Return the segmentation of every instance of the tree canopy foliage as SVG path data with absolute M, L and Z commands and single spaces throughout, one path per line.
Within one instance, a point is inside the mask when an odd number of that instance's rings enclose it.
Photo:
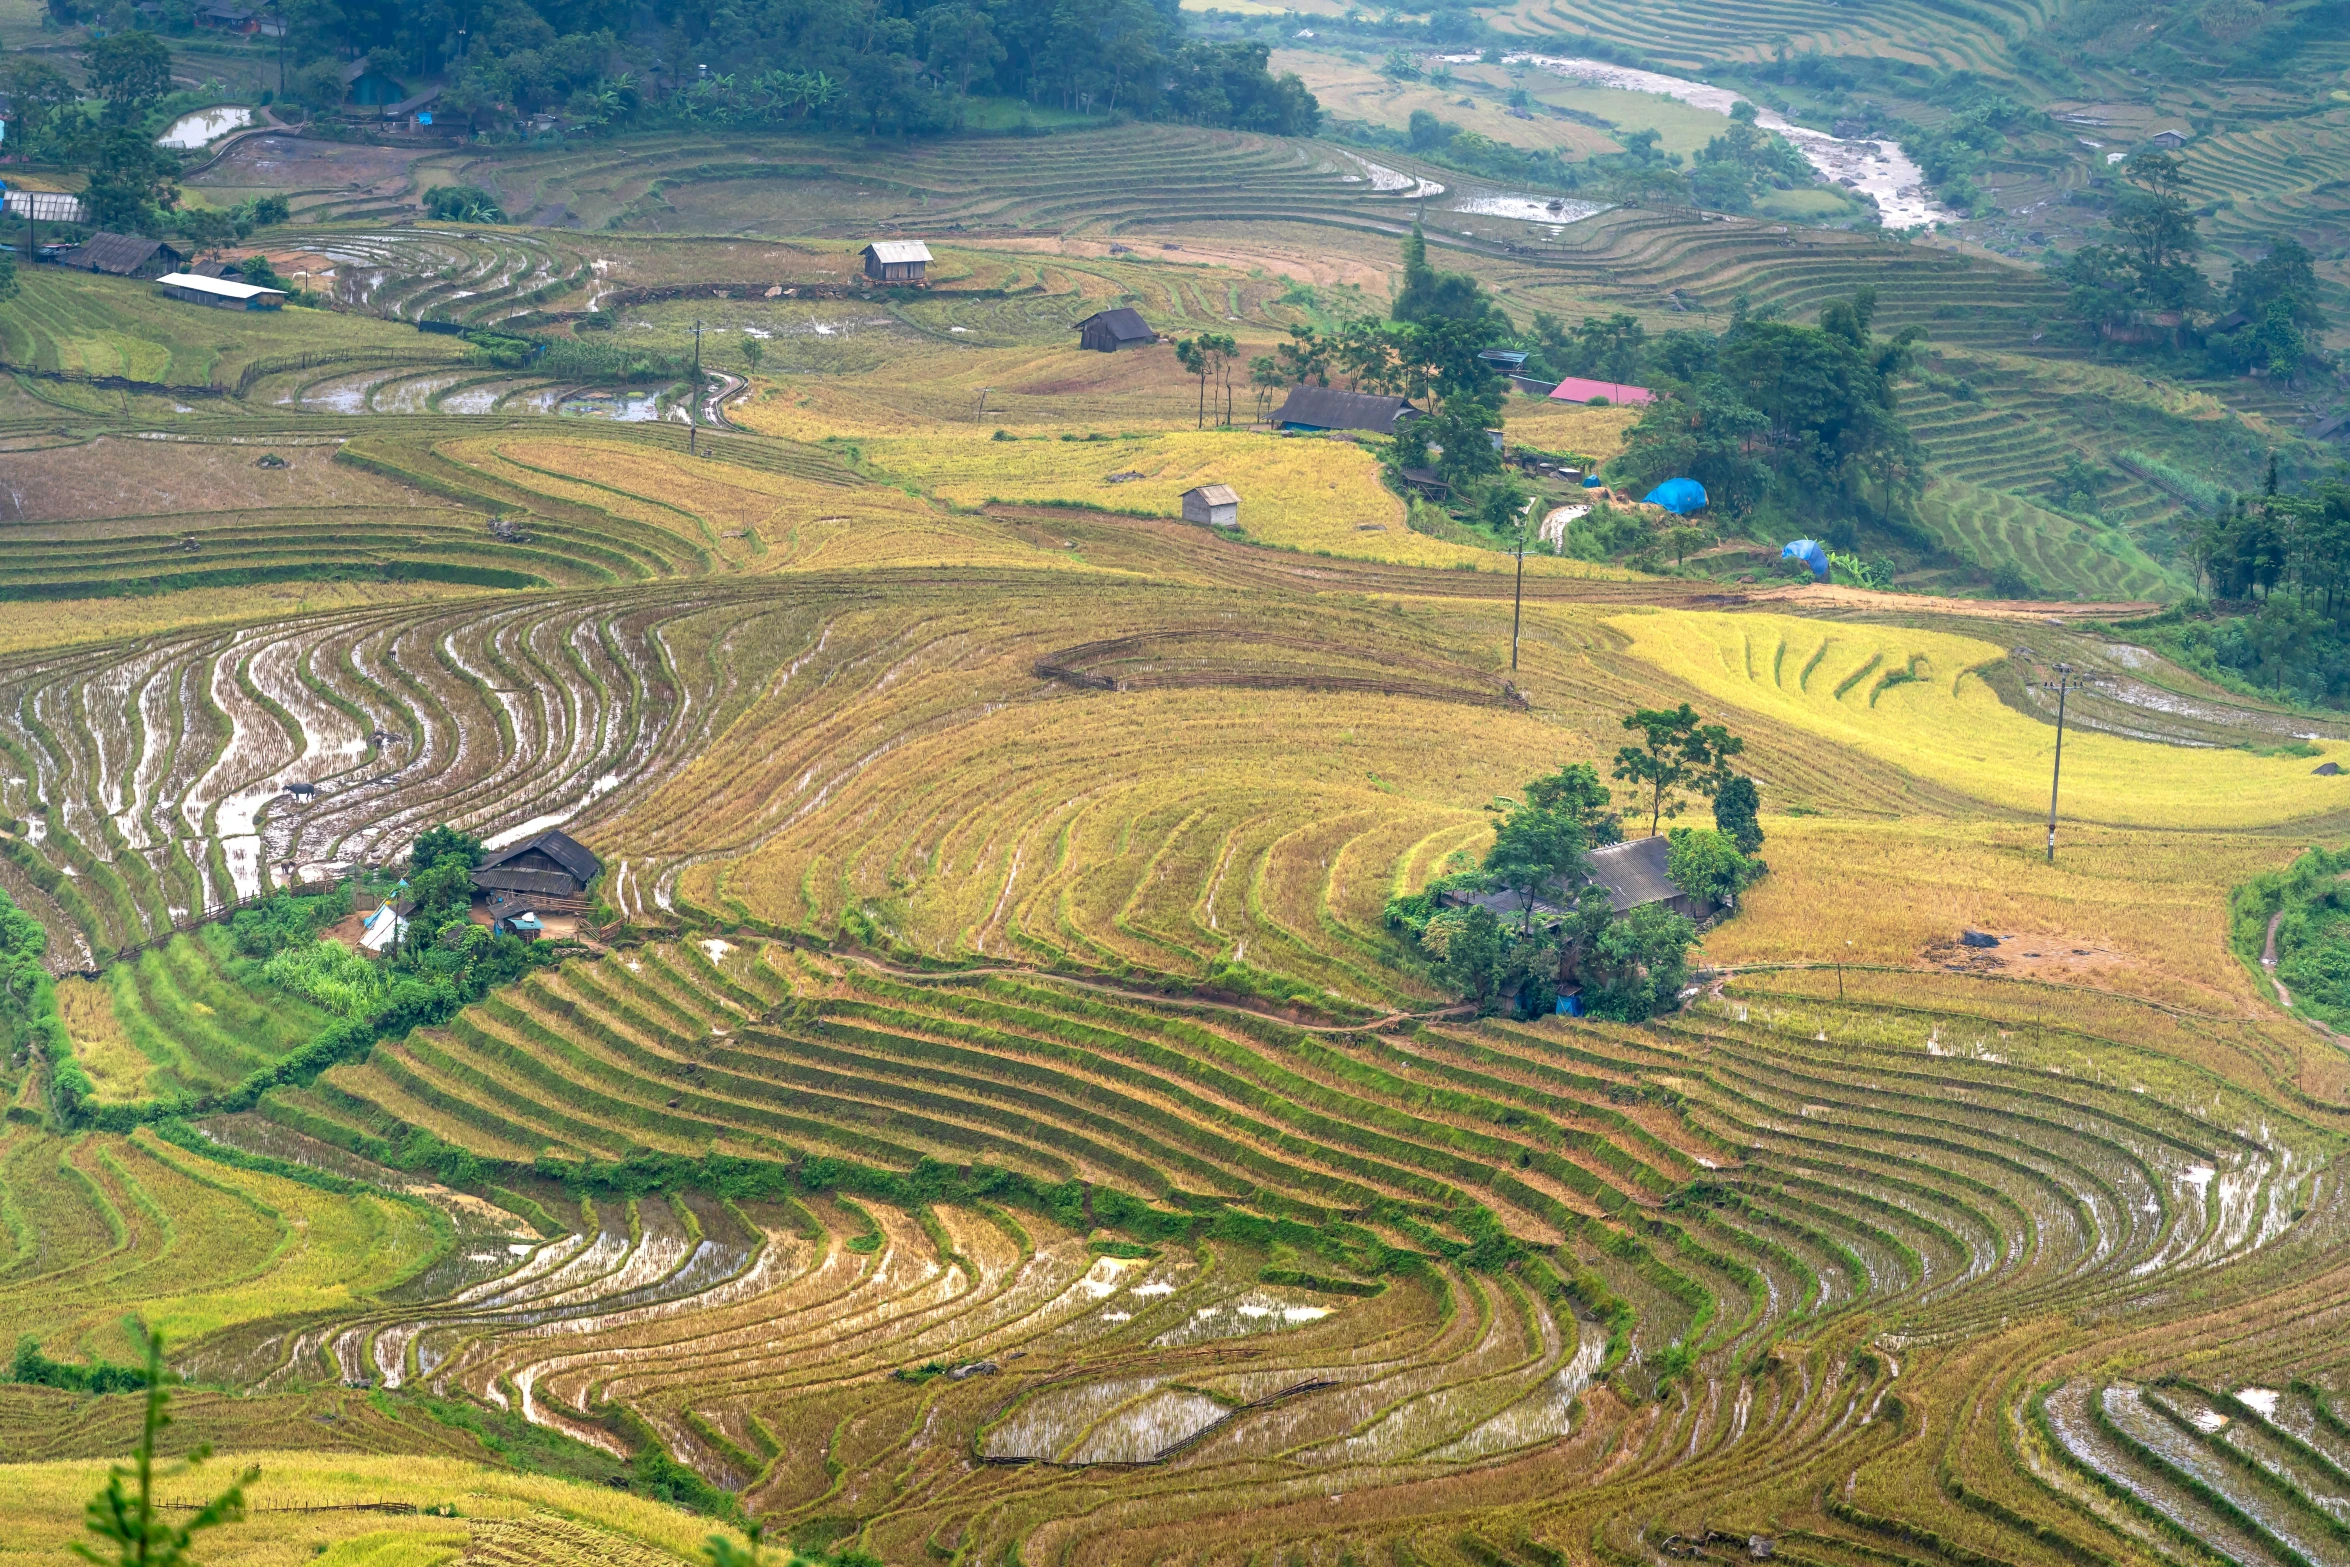
M 958 128 L 972 99 L 1007 98 L 1061 110 L 1173 120 L 1281 134 L 1310 134 L 1320 126 L 1321 108 L 1295 75 L 1270 72 L 1267 44 L 1190 39 L 1180 8 L 1166 0 L 1103 0 L 1077 7 L 1054 0 L 855 0 L 670 0 L 632 12 L 570 0 L 282 0 L 292 60 L 288 96 L 325 110 L 343 102 L 343 62 L 365 61 L 370 71 L 409 87 L 422 77 L 448 80 L 439 109 L 481 126 L 536 113 L 558 113 L 581 127 L 633 125 L 803 126 L 877 134 L 932 134 Z M 51 11 L 70 21 L 96 0 L 49 0 Z
M 1571 986 L 1587 1015 L 1637 1022 L 1676 1005 L 1698 930 L 1689 918 L 1660 903 L 1620 911 L 1591 876 L 1590 851 L 1622 840 L 1610 790 L 1591 764 L 1577 763 L 1529 781 L 1517 797 L 1493 801 L 1495 840 L 1475 867 L 1456 855 L 1453 868 L 1414 893 L 1391 899 L 1385 915 L 1447 984 L 1486 1013 L 1510 1004 L 1521 1017 L 1550 1013 Z M 1723 766 L 1744 744 L 1719 726 L 1700 725 L 1686 707 L 1678 713 L 1640 713 L 1626 719 L 1627 727 L 1653 728 L 1704 766 L 1718 804 L 1715 829 L 1674 829 L 1668 851 L 1668 874 L 1681 891 L 1726 905 L 1766 870 L 1745 844 L 1761 845 L 1761 831 L 1752 818 L 1760 802 L 1752 780 L 1728 774 Z
M 1736 514 L 1764 504 L 1815 515 L 1893 517 L 1921 482 L 1922 456 L 1899 413 L 1895 384 L 1924 334 L 1914 326 L 1888 340 L 1872 335 L 1875 292 L 1864 287 L 1851 298 L 1827 304 L 1816 327 L 1744 315 L 1716 342 L 1695 333 L 1671 333 L 1648 358 L 1675 396 L 1652 403 L 1627 434 L 1627 449 L 1611 466 L 1635 491 L 1679 475 L 1705 484 L 1711 503 Z

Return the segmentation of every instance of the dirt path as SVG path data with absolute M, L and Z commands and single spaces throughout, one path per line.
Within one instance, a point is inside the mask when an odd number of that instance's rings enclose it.
M 1911 610 L 1964 617 L 2008 620 L 2079 621 L 2124 619 L 2157 613 L 2163 606 L 2149 601 L 2074 602 L 2068 601 L 1979 600 L 1878 592 L 1836 584 L 1809 583 L 1762 590 L 1742 595 L 1749 604 L 1783 602 L 1797 605 L 1878 610 Z
M 2277 936 L 2285 911 L 2280 910 L 2272 915 L 2267 925 L 2261 962 L 2264 968 L 2269 971 L 2268 977 L 2278 996 L 2280 1005 L 2289 1011 L 2293 1005 L 2292 998 L 2287 988 L 2274 972 L 2278 965 Z

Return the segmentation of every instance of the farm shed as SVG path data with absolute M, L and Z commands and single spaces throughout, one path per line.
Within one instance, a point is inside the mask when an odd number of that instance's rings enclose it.
M 102 231 L 58 258 L 59 264 L 73 269 L 125 277 L 152 279 L 177 271 L 187 258 L 183 253 L 164 241 Z
M 2188 135 L 2176 129 L 2166 129 L 2154 133 L 2148 140 L 2149 145 L 2169 150 L 2175 150 L 2183 147 L 2188 139 Z
M 1614 912 L 1620 916 L 1640 907 L 1660 903 L 1700 923 L 1718 910 L 1718 904 L 1683 893 L 1667 876 L 1669 840 L 1660 836 L 1636 839 L 1595 849 L 1588 853 L 1589 884 L 1606 892 Z M 1450 907 L 1484 906 L 1503 919 L 1523 918 L 1524 906 L 1517 895 L 1506 891 L 1485 893 L 1458 891 L 1444 894 L 1441 902 Z M 1570 911 L 1548 900 L 1537 899 L 1533 910 L 1535 923 L 1556 926 Z
M 380 118 L 388 122 L 408 122 L 410 128 L 423 128 L 432 125 L 432 109 L 441 95 L 442 88 L 436 85 L 395 103 L 385 106 L 380 112 Z
M 475 886 L 494 905 L 510 903 L 543 907 L 552 902 L 576 903 L 601 870 L 601 862 L 580 843 L 558 830 L 544 831 L 488 858 L 471 874 Z
M 1115 352 L 1122 348 L 1152 345 L 1157 341 L 1157 334 L 1131 306 L 1094 313 L 1076 324 L 1081 349 L 1103 352 Z
M 409 922 L 399 914 L 395 905 L 388 902 L 381 905 L 367 917 L 359 939 L 360 948 L 379 957 L 396 946 L 405 935 Z
M 1358 393 L 1323 387 L 1298 386 L 1290 391 L 1283 405 L 1273 416 L 1273 423 L 1280 429 L 1309 431 L 1360 430 L 1392 436 L 1402 424 L 1422 416 L 1421 411 L 1399 396 Z
M 1184 520 L 1220 527 L 1237 527 L 1240 497 L 1232 487 L 1220 483 L 1195 487 L 1181 496 Z
M 340 73 L 346 104 L 374 108 L 396 103 L 406 96 L 405 86 L 396 79 L 372 67 L 366 58 L 362 58 L 343 65 Z
M 933 258 L 924 243 L 917 241 L 875 241 L 862 251 L 865 275 L 874 280 L 893 283 L 926 283 L 926 268 Z
M 1645 387 L 1577 377 L 1567 377 L 1559 382 L 1548 395 L 1554 400 L 1587 404 L 1604 397 L 1611 406 L 1647 404 L 1657 400 L 1653 390 Z
M 1592 884 L 1606 890 L 1615 913 L 1622 914 L 1646 905 L 1662 903 L 1675 912 L 1701 922 L 1712 915 L 1719 907 L 1709 900 L 1684 893 L 1668 877 L 1669 840 L 1662 836 L 1636 839 L 1591 851 L 1587 858 Z
M 193 24 L 199 30 L 246 36 L 258 34 L 261 30 L 262 20 L 258 12 L 247 6 L 232 4 L 213 4 L 200 7 L 193 13 Z
M 7 216 L 39 222 L 82 223 L 87 221 L 87 213 L 80 197 L 71 193 L 11 189 L 0 195 L 0 208 Z
M 287 296 L 283 291 L 224 278 L 203 276 L 193 273 L 175 272 L 156 279 L 159 288 L 169 296 L 182 302 L 228 309 L 254 311 L 281 309 Z

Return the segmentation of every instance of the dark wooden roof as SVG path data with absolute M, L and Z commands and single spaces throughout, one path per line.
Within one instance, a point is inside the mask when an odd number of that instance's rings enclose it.
M 1420 412 L 1401 397 L 1353 392 L 1324 387 L 1302 386 L 1291 389 L 1282 407 L 1274 416 L 1275 424 L 1293 424 L 1327 430 L 1350 429 L 1390 435 L 1406 418 L 1417 417 Z
M 585 884 L 562 871 L 507 866 L 485 867 L 473 871 L 472 879 L 475 886 L 484 890 L 524 894 L 531 896 L 569 898 L 579 896 Z
M 476 872 L 477 883 L 481 873 L 512 865 L 516 871 L 527 868 L 531 859 L 543 854 L 582 887 L 593 880 L 602 868 L 600 860 L 582 844 L 559 830 L 549 829 L 486 858 Z
M 1152 341 L 1157 335 L 1134 308 L 1121 307 L 1096 313 L 1077 323 L 1074 330 L 1083 331 L 1086 327 L 1098 323 L 1104 327 L 1119 341 Z
M 166 253 L 175 265 L 183 258 L 183 253 L 160 240 L 103 231 L 93 235 L 64 258 L 64 264 L 80 269 L 129 277 L 151 262 L 158 252 Z

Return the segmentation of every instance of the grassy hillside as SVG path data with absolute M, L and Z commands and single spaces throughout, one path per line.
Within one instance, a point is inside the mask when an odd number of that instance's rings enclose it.
M 264 370 L 370 361 L 443 362 L 461 358 L 465 346 L 347 315 L 294 309 L 273 313 L 227 312 L 168 299 L 150 283 L 48 267 L 22 268 L 19 292 L 0 306 L 0 365 L 76 378 L 113 378 L 212 393 L 243 390 Z

